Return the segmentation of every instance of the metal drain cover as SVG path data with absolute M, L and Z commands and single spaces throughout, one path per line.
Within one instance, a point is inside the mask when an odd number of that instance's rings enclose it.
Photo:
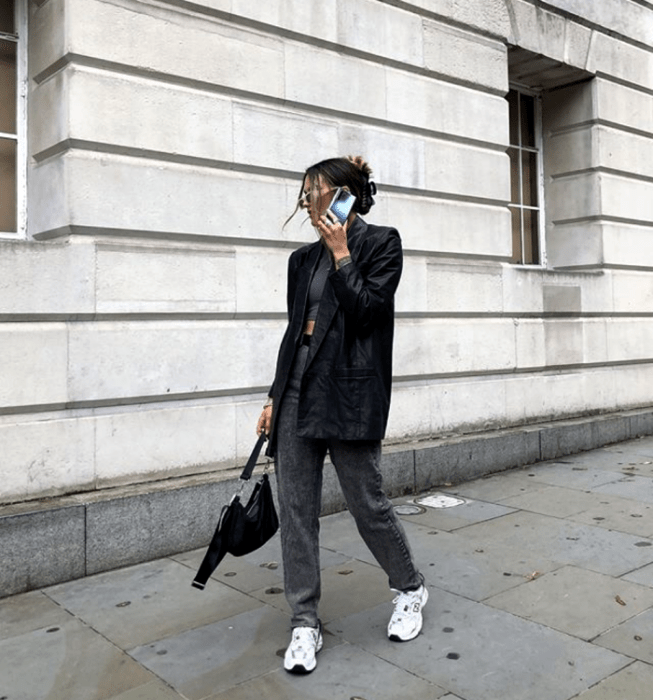
M 431 508 L 448 508 L 466 504 L 466 500 L 440 493 L 435 493 L 415 500 L 417 504 Z
M 395 512 L 399 515 L 417 515 L 425 512 L 424 508 L 416 505 L 410 504 L 403 504 L 394 507 Z

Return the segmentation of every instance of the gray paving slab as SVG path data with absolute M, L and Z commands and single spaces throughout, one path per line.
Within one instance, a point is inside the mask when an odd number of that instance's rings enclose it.
M 623 576 L 624 579 L 630 581 L 651 587 L 653 588 L 653 563 L 635 570 Z
M 565 456 L 550 463 L 551 464 L 560 464 L 598 469 L 602 469 L 619 473 L 633 457 L 629 452 L 627 457 L 620 453 L 617 453 L 606 448 L 603 448 L 594 450 Z
M 260 588 L 267 583 L 283 580 L 283 565 L 280 540 L 278 533 L 260 549 L 241 557 L 237 557 L 227 554 L 212 576 L 216 580 L 221 581 L 247 592 Z M 206 548 L 201 548 L 188 552 L 172 555 L 171 558 L 189 567 L 194 575 L 203 558 Z M 325 568 L 343 563 L 347 557 L 325 548 L 320 548 L 320 562 L 321 568 Z M 329 517 L 346 517 L 353 523 L 350 515 L 346 512 L 342 512 L 335 516 Z M 239 577 L 237 582 L 229 573 L 235 573 Z M 322 522 L 329 521 L 328 517 L 322 519 Z M 243 580 L 245 576 L 250 577 L 247 581 Z
M 444 508 L 424 507 L 422 513 L 411 515 L 403 514 L 399 516 L 403 521 L 447 531 L 452 531 L 468 525 L 493 519 L 514 511 L 516 509 L 478 500 L 466 499 L 459 505 Z M 404 505 L 416 505 L 419 499 L 435 495 L 436 492 L 429 492 L 416 497 L 412 496 L 393 500 L 397 507 Z M 447 494 L 446 490 L 438 493 Z
M 614 495 L 629 499 L 646 503 L 653 503 L 653 478 L 638 476 L 625 476 L 615 481 L 603 485 L 595 489 L 596 493 Z
M 277 535 L 261 549 L 244 556 L 243 559 L 258 566 L 266 564 L 270 562 L 279 562 L 279 571 L 283 571 L 281 548 L 279 535 Z M 325 568 L 339 564 L 346 560 L 346 557 L 324 547 L 320 548 L 320 564 L 321 568 Z M 321 523 L 328 522 L 333 518 L 348 518 L 353 525 L 353 520 L 347 511 L 321 519 Z M 354 535 L 358 536 L 357 531 Z
M 619 671 L 590 689 L 578 696 L 578 700 L 650 700 L 653 686 L 653 667 L 647 665 L 640 662 L 635 663 Z
M 538 489 L 502 500 L 503 504 L 513 508 L 541 514 L 564 518 L 580 513 L 601 504 L 602 497 L 596 494 L 584 492 L 577 489 L 564 488 L 559 486 L 543 486 Z
M 541 465 L 532 465 L 526 469 L 517 469 L 495 475 L 474 480 L 442 489 L 448 493 L 487 502 L 498 503 L 500 499 L 518 495 L 541 487 L 536 481 L 537 470 L 541 469 Z
M 111 698 L 111 700 L 185 700 L 178 693 L 161 681 L 157 680 L 126 691 L 125 692 Z
M 252 679 L 278 669 L 282 662 L 279 654 L 287 646 L 290 636 L 290 621 L 288 616 L 270 606 L 262 606 L 225 620 L 193 629 L 178 635 L 133 649 L 129 654 L 141 664 L 153 672 L 186 698 L 190 700 L 200 700 L 220 693 Z M 326 635 L 325 640 L 325 650 L 340 643 L 340 639 Z
M 0 640 L 16 636 L 39 629 L 61 625 L 72 619 L 70 614 L 50 599 L 42 591 L 33 591 L 28 593 L 18 595 L 0 600 Z
M 653 664 L 653 610 L 649 609 L 606 632 L 595 640 L 595 644 L 608 648 L 637 659 Z
M 487 604 L 585 640 L 589 640 L 647 609 L 653 605 L 653 589 L 633 583 L 576 567 L 564 567 L 511 590 L 485 600 Z
M 649 540 L 653 537 L 653 504 L 642 503 L 629 499 L 601 494 L 593 494 L 599 498 L 598 505 L 587 510 L 569 516 L 569 519 L 578 522 L 636 535 Z
M 517 512 L 489 522 L 470 526 L 456 533 L 480 547 L 488 543 L 500 542 L 502 546 L 516 549 L 521 552 L 537 551 L 543 559 L 564 564 L 572 564 L 610 575 L 619 576 L 653 562 L 653 547 L 645 546 L 649 542 L 636 536 L 577 523 L 567 520 L 526 512 Z
M 247 593 L 266 587 L 277 586 L 281 585 L 283 581 L 283 568 L 281 562 L 271 558 L 257 565 L 243 557 L 235 557 L 228 555 L 218 567 L 210 579 L 221 582 L 240 591 Z M 195 574 L 203 559 L 206 548 L 170 557 L 174 560 L 187 566 L 191 571 L 191 579 Z M 213 582 L 209 581 L 207 585 L 211 586 Z
M 639 455 L 649 456 L 653 460 L 653 439 L 650 435 L 635 439 L 605 446 L 602 450 L 618 454 Z
M 621 474 L 634 473 L 646 476 L 653 476 L 653 452 L 634 452 L 634 448 L 629 450 L 623 449 L 617 451 L 611 448 L 602 449 L 568 456 L 558 461 L 575 466 L 584 466 L 588 468 L 603 469 Z
M 229 555 L 226 556 L 224 562 L 217 571 L 233 568 L 233 566 L 239 559 L 256 566 L 273 562 L 278 564 L 277 572 L 282 578 L 283 566 L 280 539 L 278 532 L 274 537 L 258 550 L 242 557 L 233 557 Z
M 259 606 L 260 602 L 217 581 L 202 591 L 191 587 L 192 575 L 187 567 L 167 558 L 63 584 L 46 589 L 47 595 L 123 649 L 127 649 L 190 629 L 195 626 L 222 619 Z
M 340 556 L 344 556 L 348 559 L 355 558 L 372 564 L 376 563 L 374 558 L 364 543 L 356 528 L 353 518 L 349 512 L 346 511 L 321 519 L 320 541 L 323 548 Z
M 481 544 L 468 541 L 464 534 L 440 532 L 433 536 L 432 531 L 422 527 L 408 524 L 406 528 L 411 546 L 423 573 L 430 584 L 473 600 L 480 601 L 499 592 L 515 587 L 528 580 L 536 573 L 540 574 L 559 567 L 558 563 L 543 556 L 537 549 L 523 550 L 507 547 L 490 540 Z
M 325 648 L 318 656 L 319 662 L 316 671 L 308 677 L 288 674 L 281 670 L 270 673 L 211 697 L 206 700 L 251 700 L 258 697 L 267 700 L 362 700 L 396 700 L 401 697 L 423 700 L 434 700 L 444 697 L 452 698 L 443 689 L 357 647 L 346 643 L 332 648 Z
M 278 536 L 257 552 L 242 558 L 226 557 L 203 593 L 189 586 L 205 550 L 201 549 L 0 600 L 0 700 L 242 700 L 246 698 L 297 699 L 411 697 L 444 700 L 636 700 L 650 697 L 653 625 L 653 438 L 645 438 L 535 465 L 443 489 L 464 497 L 464 505 L 400 517 L 430 590 L 423 633 L 410 644 L 391 644 L 384 635 L 393 597 L 385 576 L 362 541 L 348 512 L 322 518 L 323 613 L 326 641 L 316 672 L 307 677 L 288 676 L 280 667 L 289 638 L 289 614 L 283 593 L 283 570 Z
M 521 550 L 503 547 L 490 540 L 480 543 L 470 543 L 463 534 L 464 530 L 450 533 L 412 524 L 404 519 L 404 527 L 418 567 L 429 582 L 442 588 L 478 601 L 519 584 L 534 571 L 542 572 L 557 568 L 560 564 L 543 556 L 536 550 Z M 351 557 L 372 564 L 377 563 L 354 528 L 352 533 L 351 518 L 347 513 L 336 516 L 330 516 L 322 526 L 324 546 L 338 547 L 340 551 Z
M 155 681 L 155 676 L 101 636 L 76 619 L 70 619 L 64 623 L 53 627 L 39 629 L 0 641 L 0 691 L 9 700 L 110 700 L 125 692 Z
M 622 472 L 597 468 L 582 464 L 557 462 L 532 466 L 530 471 L 533 481 L 561 487 L 586 491 L 594 490 L 599 487 L 617 480 L 623 477 Z M 496 501 L 503 502 L 504 498 L 499 496 Z
M 409 644 L 395 644 L 384 638 L 383 632 L 387 619 L 382 606 L 334 622 L 328 627 L 352 643 L 382 658 L 467 700 L 523 700 L 530 697 L 539 700 L 566 700 L 629 664 L 631 660 L 626 657 L 597 647 L 546 627 L 452 594 L 431 590 L 432 600 L 425 610 L 425 625 L 421 635 Z
M 621 467 L 621 471 L 622 475 L 630 475 L 646 477 L 650 478 L 653 477 L 653 462 L 647 460 L 642 462 L 634 461 L 629 462 L 628 464 Z
M 389 587 L 388 578 L 380 568 L 358 560 L 348 560 L 342 564 L 322 570 L 321 582 L 322 594 L 319 611 L 320 619 L 325 623 L 338 617 L 371 607 L 383 602 L 390 603 L 394 595 Z M 291 613 L 281 587 L 268 587 L 251 593 L 255 598 L 290 615 Z M 391 606 L 388 606 L 388 616 L 391 612 Z

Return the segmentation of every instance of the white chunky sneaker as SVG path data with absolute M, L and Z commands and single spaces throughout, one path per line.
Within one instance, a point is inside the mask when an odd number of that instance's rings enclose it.
M 428 599 L 428 591 L 423 584 L 419 589 L 413 591 L 399 592 L 393 601 L 395 608 L 388 625 L 388 638 L 393 641 L 404 642 L 414 639 L 420 632 L 423 622 L 422 610 Z
M 286 651 L 284 661 L 284 667 L 287 672 L 298 674 L 306 674 L 312 672 L 316 667 L 316 655 L 321 649 L 323 645 L 323 639 L 321 631 L 321 627 L 316 628 L 308 627 L 297 627 L 293 629 L 291 642 Z

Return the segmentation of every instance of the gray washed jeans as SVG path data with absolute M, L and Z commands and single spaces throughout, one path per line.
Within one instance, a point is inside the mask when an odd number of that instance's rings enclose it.
M 403 528 L 382 488 L 382 477 L 379 466 L 381 453 L 381 441 L 347 441 L 298 438 L 296 432 L 299 388 L 308 348 L 303 346 L 299 349 L 290 381 L 277 417 L 278 443 L 276 462 L 281 539 L 283 556 L 285 593 L 292 612 L 292 626 L 318 627 L 318 606 L 320 598 L 319 519 L 321 500 L 323 463 L 328 449 L 350 512 L 364 541 L 389 578 L 390 587 L 400 591 L 415 590 L 423 584 L 423 576 L 417 571 Z

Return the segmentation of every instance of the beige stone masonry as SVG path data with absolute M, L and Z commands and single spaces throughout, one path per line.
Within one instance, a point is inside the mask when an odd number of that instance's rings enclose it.
M 612 0 L 608 3 L 600 2 L 587 2 L 583 0 L 548 0 L 548 4 L 553 7 L 578 16 L 598 25 L 607 30 L 617 32 L 647 45 L 653 45 L 653 25 L 650 18 L 650 11 L 640 3 L 629 0 Z
M 108 321 L 71 325 L 68 331 L 68 396 L 71 401 L 80 402 L 97 401 L 110 403 L 113 399 L 134 400 L 141 398 L 201 394 L 208 392 L 230 393 L 270 385 L 276 358 L 274 351 L 261 352 L 261 348 L 277 348 L 284 330 L 284 321 L 251 322 L 247 320 L 151 321 Z
M 96 266 L 97 312 L 101 314 L 129 313 L 186 313 L 235 314 L 237 305 L 235 251 L 222 251 L 206 247 L 141 246 L 115 243 L 97 246 Z
M 49 323 L 0 323 L 0 350 L 3 360 L 0 370 L 0 406 L 22 407 L 37 406 L 41 404 L 64 404 L 68 398 L 67 360 L 68 356 L 66 324 L 51 322 Z
M 496 96 L 419 75 L 388 69 L 386 73 L 387 117 L 390 122 L 412 127 L 493 144 L 504 144 L 508 143 L 507 122 L 507 101 L 501 96 Z
M 91 417 L 81 418 L 68 415 L 40 413 L 33 416 L 22 416 L 0 417 L 0 440 L 3 446 L 4 457 L 0 462 L 0 478 L 3 484 L 0 496 L 0 502 L 5 503 L 58 495 L 81 490 L 92 490 L 96 487 L 94 422 Z
M 653 380 L 653 365 L 634 367 L 590 368 L 584 371 L 541 373 L 537 380 L 543 391 L 533 392 L 533 375 L 529 373 L 488 377 L 482 381 L 475 378 L 447 378 L 427 383 L 397 383 L 394 387 L 389 426 L 389 440 L 398 442 L 431 433 L 438 435 L 498 427 L 505 424 L 506 419 L 515 425 L 533 422 L 545 416 L 560 418 L 578 415 L 586 405 L 601 406 L 605 412 L 628 396 L 646 406 L 650 396 L 644 384 Z M 525 394 L 531 398 L 524 402 Z
M 485 88 L 503 92 L 507 92 L 507 77 L 505 69 L 506 55 L 506 48 L 503 43 L 487 40 L 439 22 L 424 20 L 424 64 L 427 69 Z
M 614 77 L 633 86 L 638 86 L 649 90 L 653 90 L 653 52 L 622 42 L 595 31 L 591 44 L 586 69 L 591 72 Z
M 93 272 L 96 248 L 88 242 L 78 241 L 66 244 L 10 242 L 0 242 L 0 316 L 38 315 L 42 317 L 60 314 L 92 314 L 95 310 L 95 276 Z
M 496 233 L 510 226 L 510 214 L 507 208 L 498 204 L 494 206 L 458 201 L 447 201 L 435 198 L 409 196 L 391 194 L 383 198 L 386 211 L 381 210 L 371 216 L 379 221 L 391 221 L 398 228 L 408 250 L 428 251 L 435 254 L 506 258 L 511 255 L 511 243 L 507 238 Z
M 50 0 L 30 7 L 28 241 L 0 245 L 0 441 L 3 446 L 0 501 L 28 499 L 228 469 L 247 457 L 285 326 L 287 257 L 295 247 L 316 239 L 303 214 L 281 228 L 296 204 L 302 170 L 312 162 L 338 154 L 362 153 L 370 159 L 380 191 L 368 221 L 398 227 L 405 249 L 404 275 L 397 295 L 396 380 L 387 438 L 392 442 L 636 407 L 651 404 L 653 328 L 653 246 L 652 55 L 646 4 L 625 0 L 604 2 L 512 0 L 323 0 L 196 0 Z M 561 76 L 599 76 L 543 95 L 547 267 L 512 265 L 508 139 L 508 46 L 516 46 L 564 66 Z
M 598 77 L 594 82 L 596 93 L 596 116 L 603 121 L 620 126 L 625 129 L 632 129 L 650 134 L 651 126 L 653 122 L 653 100 L 648 92 L 633 89 Z
M 605 261 L 611 265 L 645 269 L 653 269 L 653 243 L 650 225 L 605 223 L 602 227 L 602 248 Z M 615 301 L 619 301 L 620 305 L 627 308 L 631 311 L 641 308 L 650 313 L 653 309 L 650 304 L 651 282 L 639 276 L 635 276 L 632 280 L 638 280 L 634 289 L 628 289 L 631 282 L 615 291 Z

